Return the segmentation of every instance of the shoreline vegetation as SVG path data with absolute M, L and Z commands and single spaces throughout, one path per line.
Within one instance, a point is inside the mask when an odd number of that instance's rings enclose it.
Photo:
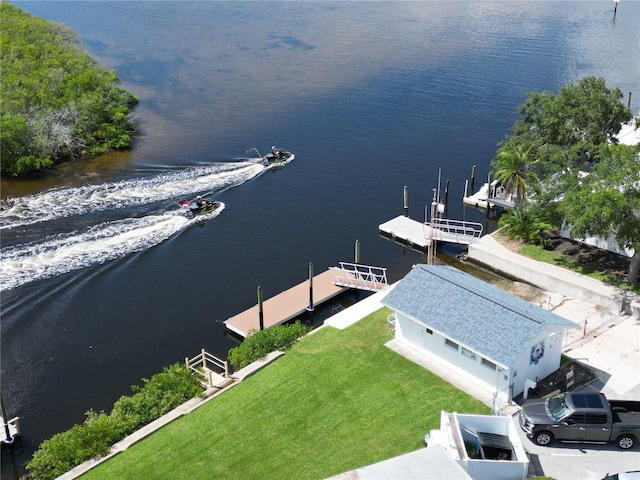
M 538 261 L 562 267 L 580 274 L 591 277 L 608 285 L 621 288 L 635 294 L 640 294 L 640 284 L 627 282 L 626 279 L 630 261 L 629 257 L 580 242 L 562 237 L 558 234 L 549 232 L 546 236 L 545 246 L 525 242 L 521 239 L 510 238 L 501 230 L 492 235 L 498 241 L 507 248 L 515 253 L 531 258 Z
M 14 5 L 4 1 L 0 3 L 0 38 L 0 69 L 2 73 L 0 92 L 2 103 L 0 114 L 0 174 L 16 177 L 24 177 L 41 172 L 65 161 L 89 155 L 99 155 L 113 149 L 129 149 L 132 144 L 132 137 L 139 127 L 131 118 L 131 109 L 139 102 L 133 94 L 116 86 L 121 82 L 114 71 L 103 69 L 85 52 L 77 35 L 67 26 L 32 16 Z
M 418 368 L 396 358 L 383 346 L 389 335 L 386 322 L 387 310 L 383 309 L 365 318 L 342 337 L 324 330 L 293 346 L 286 358 L 215 403 L 221 408 L 205 407 L 190 419 L 182 419 L 108 463 L 87 474 L 87 478 L 117 478 L 156 471 L 159 475 L 176 468 L 162 452 L 171 448 L 176 435 L 185 440 L 178 474 L 188 478 L 201 476 L 203 450 L 198 440 L 206 436 L 208 467 L 222 468 L 218 473 L 227 477 L 232 469 L 239 479 L 271 472 L 275 477 L 284 475 L 270 460 L 287 451 L 292 475 L 302 472 L 310 478 L 326 476 L 410 450 L 425 431 L 434 428 L 440 410 L 485 412 L 484 406 Z M 607 143 L 631 113 L 620 103 L 621 91 L 607 88 L 602 79 L 588 78 L 555 96 L 547 92 L 532 95 L 520 109 L 523 119 L 518 122 L 492 162 L 495 177 L 505 186 L 505 197 L 513 197 L 517 208 L 500 222 L 510 233 L 497 239 L 517 253 L 592 276 L 601 281 L 640 292 L 637 278 L 640 267 L 640 224 L 634 215 L 620 215 L 620 211 L 637 212 L 636 189 L 638 148 Z M 0 2 L 1 68 L 0 174 L 18 177 L 32 175 L 70 159 L 130 148 L 138 126 L 130 117 L 137 98 L 119 87 L 116 72 L 102 69 L 82 49 L 80 40 L 68 27 L 31 16 L 10 3 Z M 621 264 L 609 262 L 609 252 L 593 247 L 577 248 L 575 242 L 545 236 L 562 220 L 570 220 L 578 233 L 617 233 L 623 246 L 634 247 L 637 255 Z M 116 427 L 110 427 L 118 436 L 132 428 L 122 411 L 133 411 L 138 418 L 156 407 L 141 395 L 135 401 L 121 400 L 115 407 Z M 89 440 L 109 440 L 104 412 L 88 412 L 88 423 L 94 432 Z M 242 462 L 244 470 L 224 463 L 238 448 L 229 438 L 236 438 L 258 462 Z M 48 478 L 68 468 L 57 464 L 55 474 L 49 467 L 60 460 L 53 451 L 35 478 Z M 598 224 L 589 214 L 608 211 L 606 204 L 620 205 Z M 589 103 L 599 101 L 616 114 L 606 117 Z M 557 112 L 583 126 L 575 129 L 572 122 L 555 122 Z M 309 447 L 320 460 L 309 468 Z M 61 435 L 42 443 L 54 445 L 66 437 Z M 203 421 L 203 415 L 218 421 L 215 428 Z M 589 177 L 579 176 L 585 166 L 592 170 Z M 542 185 L 539 176 L 555 180 Z M 261 466 L 259 472 L 249 469 L 253 464 Z M 416 411 L 424 423 L 416 424 Z M 574 109 L 575 98 L 584 100 Z M 139 458 L 152 459 L 144 465 Z M 34 471 L 40 459 L 35 455 Z

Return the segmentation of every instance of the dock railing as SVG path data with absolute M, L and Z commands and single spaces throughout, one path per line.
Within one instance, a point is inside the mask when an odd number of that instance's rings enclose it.
M 229 378 L 229 366 L 227 361 L 221 360 L 202 349 L 201 353 L 190 359 L 185 356 L 185 364 L 188 370 L 194 372 L 202 377 L 205 382 L 210 386 L 214 386 L 214 375 L 219 375 L 210 367 L 215 367 L 219 370 L 222 370 L 222 377 Z
M 9 445 L 13 443 L 16 437 L 20 436 L 19 417 L 14 417 L 6 422 L 6 426 L 9 431 L 9 438 L 6 437 L 6 433 L 4 421 L 0 422 L 2 424 L 0 427 L 0 440 L 5 444 Z
M 379 291 L 388 285 L 386 273 L 386 268 L 343 262 L 339 262 L 340 267 L 330 267 L 335 285 L 364 290 L 375 291 Z
M 622 309 L 623 296 L 616 296 L 610 303 L 588 315 L 581 321 L 575 323 L 581 328 L 578 330 L 569 329 L 565 330 L 564 339 L 564 344 L 563 349 L 591 335 L 595 334 L 607 325 L 624 316 Z
M 482 236 L 483 226 L 481 223 L 442 218 L 432 218 L 431 222 L 425 224 L 425 227 L 432 227 L 432 236 L 436 241 L 453 242 L 453 243 L 466 244 L 471 243 Z

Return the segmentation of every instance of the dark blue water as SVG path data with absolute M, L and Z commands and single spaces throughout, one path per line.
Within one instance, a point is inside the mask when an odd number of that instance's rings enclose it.
M 480 213 L 462 208 L 461 196 L 474 164 L 478 167 L 476 186 L 486 176 L 498 142 L 507 135 L 528 92 L 557 89 L 586 75 L 604 76 L 609 86 L 633 92 L 632 108 L 636 113 L 640 104 L 640 1 L 621 1 L 614 21 L 613 2 L 140 2 L 17 2 L 31 14 L 70 25 L 101 65 L 116 70 L 124 86 L 141 99 L 134 113 L 143 128 L 133 150 L 66 166 L 55 175 L 39 182 L 2 182 L 2 197 L 46 209 L 67 208 L 64 199 L 89 200 L 79 187 L 89 184 L 110 185 L 121 180 L 104 209 L 2 230 L 3 250 L 28 242 L 27 252 L 36 252 L 46 240 L 90 261 L 88 265 L 50 277 L 38 276 L 2 293 L 2 392 L 9 415 L 21 415 L 25 450 L 17 462 L 23 465 L 40 441 L 81 421 L 86 409 L 105 410 L 135 382 L 204 348 L 222 358 L 236 342 L 224 335 L 223 320 L 255 304 L 256 287 L 262 285 L 266 299 L 305 279 L 309 261 L 318 273 L 340 261 L 352 261 L 355 239 L 361 240 L 361 263 L 387 267 L 390 281 L 399 280 L 422 256 L 379 237 L 378 225 L 402 213 L 404 185 L 409 189 L 410 217 L 421 219 L 442 171 L 442 182 L 450 181 L 449 218 L 480 220 Z M 164 239 L 165 226 L 156 226 L 148 236 L 158 241 L 110 260 L 86 251 L 97 245 L 107 252 L 130 241 L 116 235 L 134 217 L 169 212 L 187 194 L 203 188 L 227 205 L 221 215 L 199 227 L 183 226 Z M 243 159 L 252 146 L 264 153 L 274 144 L 292 150 L 297 159 L 280 170 L 261 172 L 228 184 L 216 179 L 201 187 L 189 172 Z M 104 229 L 107 222 L 116 222 L 115 234 L 90 244 L 84 240 L 87 229 Z M 126 204 L 126 197 L 144 192 L 146 197 L 133 207 Z M 72 236 L 78 242 L 65 248 L 59 232 Z M 53 186 L 69 190 L 30 197 Z M 153 189 L 142 182 L 161 178 Z M 12 474 L 4 463 L 3 478 Z

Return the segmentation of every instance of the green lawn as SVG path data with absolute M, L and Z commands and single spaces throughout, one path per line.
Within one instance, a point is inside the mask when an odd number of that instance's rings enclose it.
M 321 479 L 420 448 L 425 434 L 439 426 L 440 410 L 488 414 L 489 408 L 426 370 L 410 362 L 384 346 L 391 337 L 386 320 L 390 310 L 383 308 L 343 331 L 326 327 L 302 339 L 283 357 L 193 412 L 179 419 L 86 474 L 82 479 L 192 479 L 196 478 L 255 479 Z

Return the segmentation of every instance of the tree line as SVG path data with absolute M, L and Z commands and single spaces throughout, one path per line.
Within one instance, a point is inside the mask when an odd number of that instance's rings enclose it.
M 100 154 L 112 149 L 129 149 L 137 126 L 129 114 L 138 100 L 132 94 L 117 86 L 120 82 L 115 72 L 101 68 L 84 50 L 77 35 L 66 26 L 34 17 L 6 1 L 0 3 L 0 69 L 2 77 L 0 84 L 0 96 L 2 100 L 0 108 L 0 174 L 18 176 L 49 168 L 60 162 L 89 154 Z
M 631 283 L 637 282 L 640 271 L 640 145 L 630 146 L 619 144 L 617 138 L 623 123 L 631 121 L 633 116 L 629 108 L 622 103 L 623 95 L 619 88 L 608 88 L 604 79 L 595 77 L 585 77 L 576 84 L 565 86 L 556 94 L 548 92 L 530 93 L 524 104 L 519 107 L 519 118 L 512 128 L 512 133 L 501 142 L 496 156 L 492 161 L 493 175 L 505 188 L 505 198 L 513 199 L 515 209 L 503 215 L 498 225 L 505 227 L 510 235 L 535 243 L 540 241 L 542 232 L 561 226 L 570 226 L 572 235 L 576 238 L 595 236 L 605 239 L 614 238 L 620 248 L 634 248 L 627 279 Z

